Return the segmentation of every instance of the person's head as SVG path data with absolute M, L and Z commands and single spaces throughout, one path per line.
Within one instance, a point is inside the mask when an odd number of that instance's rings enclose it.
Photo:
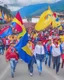
M 12 35 L 12 39 L 14 39 L 14 35 Z
M 38 45 L 42 45 L 42 41 L 40 40 L 38 40 L 37 43 Z
M 13 46 L 15 45 L 13 41 L 11 41 L 10 44 L 11 47 L 15 47 Z
M 49 39 L 48 43 L 51 44 L 51 40 Z
M 6 40 L 8 40 L 8 37 L 6 35 Z
M 31 41 L 31 40 L 29 40 L 28 42 L 30 45 Z
M 58 44 L 58 39 L 54 39 L 54 44 Z

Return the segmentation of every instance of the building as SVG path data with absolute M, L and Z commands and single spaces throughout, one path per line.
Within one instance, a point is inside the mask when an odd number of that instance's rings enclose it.
M 57 13 L 57 14 L 60 19 L 61 24 L 64 24 L 64 15 L 61 11 L 61 13 Z

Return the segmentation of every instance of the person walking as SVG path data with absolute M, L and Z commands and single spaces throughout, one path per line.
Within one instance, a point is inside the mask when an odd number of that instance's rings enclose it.
M 3 56 L 4 52 L 4 46 L 2 38 L 0 38 L 0 54 L 2 54 Z
M 57 68 L 56 69 L 56 74 L 58 74 L 60 66 L 60 58 L 62 51 L 61 45 L 59 43 L 58 45 L 58 40 L 56 39 L 54 39 L 54 41 L 51 46 L 51 51 L 53 59 L 53 69 Z
M 51 63 L 52 57 L 50 50 L 51 45 L 51 41 L 49 40 L 46 44 L 46 56 L 45 65 L 49 64 L 47 65 L 50 67 L 51 67 Z
M 42 40 L 41 42 L 40 38 L 37 42 L 37 43 L 34 50 L 34 54 L 36 59 L 37 67 L 39 74 L 40 76 L 42 72 L 42 63 L 44 60 L 44 56 L 45 52 L 44 47 L 42 44 Z
M 62 50 L 62 54 L 61 55 L 62 61 L 61 68 L 63 68 L 64 64 L 64 41 L 62 41 L 61 44 Z
M 32 54 L 32 58 L 30 62 L 29 64 L 28 62 L 28 69 L 30 73 L 30 76 L 33 76 L 33 65 L 35 62 L 35 58 L 33 54 L 34 46 L 33 42 L 32 42 L 30 38 L 27 45 L 28 46 Z
M 16 51 L 14 47 L 14 43 L 12 42 L 10 42 L 10 46 L 7 50 L 5 56 L 6 57 L 6 61 L 9 61 L 10 63 L 11 70 L 11 74 L 12 78 L 14 78 L 14 74 L 16 67 L 16 66 L 18 62 L 19 57 L 17 52 Z
M 6 37 L 5 46 L 6 44 L 6 50 L 9 48 L 10 44 L 10 39 L 9 41 L 8 37 Z

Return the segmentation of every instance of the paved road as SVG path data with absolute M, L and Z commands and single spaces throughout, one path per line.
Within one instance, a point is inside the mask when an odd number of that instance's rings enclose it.
M 57 75 L 55 74 L 55 70 L 54 70 L 51 68 L 49 68 L 43 64 L 43 71 L 41 76 L 40 77 L 37 70 L 37 66 L 35 64 L 34 67 L 34 72 L 33 77 L 30 76 L 27 68 L 27 64 L 21 61 L 19 61 L 19 62 L 16 69 L 15 76 L 13 79 L 11 78 L 10 71 L 10 67 L 9 63 L 6 63 L 5 58 L 4 56 L 0 55 L 0 80 L 64 80 L 64 69 L 60 69 L 59 75 Z

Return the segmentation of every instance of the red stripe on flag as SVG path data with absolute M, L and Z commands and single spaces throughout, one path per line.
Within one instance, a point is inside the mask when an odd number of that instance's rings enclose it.
M 0 31 L 0 35 L 4 33 L 9 27 L 10 26 L 8 26 L 4 28 Z
M 20 32 L 22 31 L 22 27 L 16 23 L 15 29 Z
M 18 12 L 15 17 L 16 18 L 21 22 L 22 25 L 23 23 L 20 13 Z

